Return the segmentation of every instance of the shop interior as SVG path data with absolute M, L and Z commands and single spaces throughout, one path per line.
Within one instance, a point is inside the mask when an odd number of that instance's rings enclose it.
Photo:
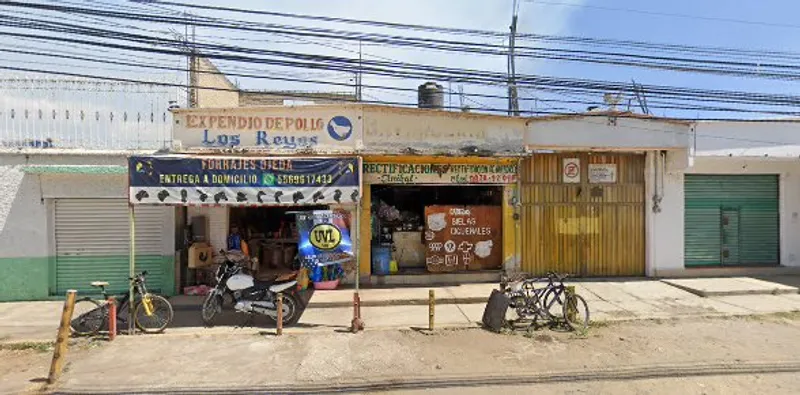
M 388 274 L 385 268 L 376 267 L 377 256 L 390 252 L 392 264 L 389 271 L 401 274 L 417 274 L 428 273 L 426 265 L 425 222 L 425 207 L 430 206 L 443 205 L 466 206 L 501 206 L 503 193 L 502 186 L 467 186 L 371 185 L 372 206 L 371 230 L 372 238 L 372 272 L 379 275 Z
M 257 267 L 251 268 L 258 279 L 264 280 L 277 277 L 299 269 L 296 265 L 295 258 L 299 239 L 295 215 L 298 211 L 328 210 L 329 206 L 304 206 L 300 207 L 239 207 L 230 209 L 229 226 L 238 230 L 242 240 L 247 242 L 250 256 L 258 258 Z

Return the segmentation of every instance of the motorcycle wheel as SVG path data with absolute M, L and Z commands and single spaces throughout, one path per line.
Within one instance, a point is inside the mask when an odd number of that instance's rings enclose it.
M 299 307 L 300 305 L 298 300 L 295 295 L 287 294 L 283 296 L 283 326 L 290 326 L 294 325 L 299 321 L 301 314 Z M 278 323 L 275 319 L 269 316 L 268 317 L 269 320 Z
M 206 326 L 213 326 L 213 319 L 216 315 L 222 311 L 223 301 L 222 295 L 217 295 L 211 292 L 204 301 L 201 314 L 203 322 Z

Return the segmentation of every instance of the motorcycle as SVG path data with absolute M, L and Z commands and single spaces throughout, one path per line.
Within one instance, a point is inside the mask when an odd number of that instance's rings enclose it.
M 252 315 L 256 314 L 265 315 L 277 323 L 277 295 L 282 292 L 283 316 L 283 326 L 291 326 L 298 322 L 303 311 L 300 301 L 295 293 L 297 281 L 293 279 L 274 281 L 261 281 L 244 272 L 243 267 L 247 262 L 247 257 L 239 256 L 221 250 L 219 257 L 222 262 L 216 273 L 217 284 L 205 299 L 202 309 L 202 320 L 208 326 L 213 325 L 213 320 L 216 315 L 221 313 L 225 295 L 229 295 L 233 301 L 235 311 Z

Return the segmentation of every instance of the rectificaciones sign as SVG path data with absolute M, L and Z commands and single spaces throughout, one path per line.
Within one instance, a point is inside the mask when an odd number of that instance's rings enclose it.
M 415 164 L 393 163 L 365 163 L 363 167 L 365 183 L 374 184 L 508 184 L 517 182 L 517 166 L 512 164 Z

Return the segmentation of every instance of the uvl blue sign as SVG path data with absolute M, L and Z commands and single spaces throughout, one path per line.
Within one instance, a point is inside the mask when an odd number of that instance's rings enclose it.
M 297 213 L 297 223 L 299 236 L 298 251 L 302 266 L 312 269 L 317 266 L 325 266 L 345 263 L 353 259 L 353 249 L 351 237 L 349 233 L 347 216 L 347 212 L 328 210 L 319 210 Z

